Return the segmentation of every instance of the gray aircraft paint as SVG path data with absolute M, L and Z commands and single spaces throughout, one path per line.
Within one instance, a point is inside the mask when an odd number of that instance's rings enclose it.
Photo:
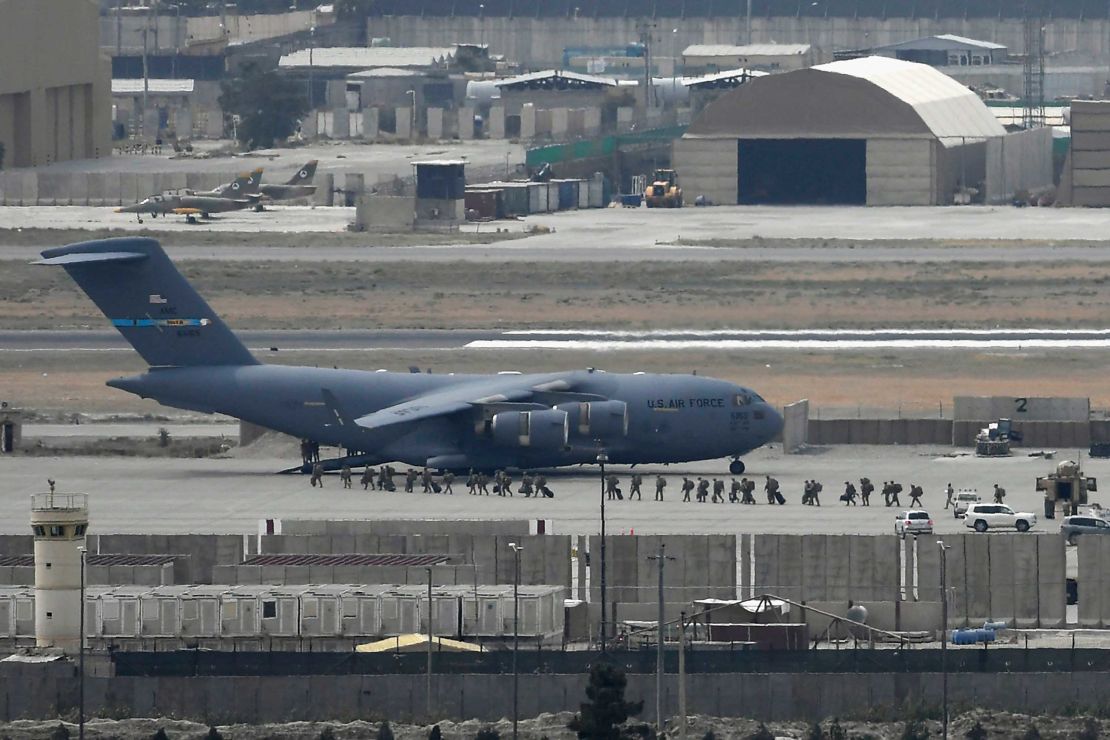
M 359 465 L 392 461 L 446 468 L 548 467 L 593 462 L 601 447 L 615 463 L 667 463 L 740 456 L 772 440 L 782 427 L 781 415 L 750 389 L 721 380 L 693 375 L 617 374 L 588 370 L 536 374 L 446 375 L 360 371 L 260 364 L 179 273 L 155 239 L 119 238 L 79 243 L 42 252 L 41 264 L 62 266 L 151 366 L 145 374 L 111 380 L 108 385 L 173 407 L 224 414 L 305 439 L 340 446 L 356 454 Z M 580 432 L 570 415 L 561 421 L 569 432 L 566 443 L 539 447 L 496 444 L 491 437 L 491 424 L 498 413 L 536 411 L 542 420 L 553 421 L 552 406 L 581 409 L 575 404 L 619 401 L 627 405 L 627 433 L 613 432 L 599 440 Z
M 260 186 L 260 192 L 265 199 L 275 201 L 290 200 L 309 197 L 316 192 L 316 186 L 311 184 L 318 165 L 318 160 L 311 160 L 302 167 L 284 184 L 269 184 Z
M 258 195 L 258 188 L 261 177 L 261 169 L 253 172 L 244 174 L 215 193 L 209 194 L 179 193 L 166 193 L 149 197 L 138 203 L 116 209 L 117 213 L 149 214 L 153 216 L 173 214 L 179 209 L 186 209 L 204 214 L 221 213 L 245 209 L 256 202 Z

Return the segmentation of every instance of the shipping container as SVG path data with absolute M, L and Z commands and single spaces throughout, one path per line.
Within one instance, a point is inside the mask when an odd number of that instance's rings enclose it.
M 537 214 L 549 212 L 549 193 L 550 187 L 548 183 L 527 183 L 529 199 L 528 206 L 528 214 Z
M 502 190 L 502 209 L 505 217 L 525 216 L 530 214 L 530 191 L 527 182 L 511 182 L 507 183 L 490 183 Z
M 560 179 L 551 181 L 557 193 L 558 210 L 569 210 L 579 208 L 579 196 L 580 180 L 574 179 Z
M 468 220 L 495 220 L 503 217 L 502 190 L 498 189 L 474 189 L 468 188 L 465 195 L 465 205 Z
M 220 603 L 223 593 L 228 590 L 228 586 L 212 585 L 185 586 L 180 598 L 180 608 L 179 623 L 181 637 L 212 638 L 219 637 L 221 633 L 220 614 Z

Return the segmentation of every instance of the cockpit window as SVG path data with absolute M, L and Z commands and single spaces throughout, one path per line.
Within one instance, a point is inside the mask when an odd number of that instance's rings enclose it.
M 753 401 L 751 393 L 739 393 L 734 396 L 734 405 L 740 407 L 751 405 Z

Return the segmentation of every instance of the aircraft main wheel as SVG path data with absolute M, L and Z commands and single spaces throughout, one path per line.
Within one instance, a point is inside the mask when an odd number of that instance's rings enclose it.
M 735 460 L 730 463 L 729 468 L 730 474 L 735 475 L 740 475 L 744 473 L 746 468 L 744 463 L 740 460 Z

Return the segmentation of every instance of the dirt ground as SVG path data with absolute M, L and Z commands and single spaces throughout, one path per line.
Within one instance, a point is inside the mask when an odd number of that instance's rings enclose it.
M 1044 740 L 1071 740 L 1083 737 L 1082 731 L 1106 732 L 1105 721 L 1087 717 L 1033 716 L 979 710 L 952 717 L 948 736 L 962 738 L 978 721 L 989 740 L 1009 740 L 1024 737 L 1032 726 Z M 250 726 L 244 725 L 220 725 L 217 729 L 219 736 L 228 740 L 311 740 L 331 736 L 339 740 L 377 737 L 381 723 L 373 721 L 346 722 L 304 722 Z M 160 729 L 172 740 L 200 740 L 210 736 L 208 725 L 173 719 L 93 719 L 86 723 L 86 737 L 93 739 L 147 740 Z M 720 740 L 746 740 L 761 728 L 761 724 L 749 719 L 730 719 L 693 716 L 688 719 L 688 736 L 693 739 L 714 737 Z M 573 714 L 566 712 L 522 720 L 519 724 L 519 736 L 527 740 L 573 740 L 576 735 L 565 728 Z M 903 736 L 905 722 L 835 720 L 852 740 L 894 740 Z M 472 740 L 481 729 L 491 729 L 504 739 L 512 736 L 511 721 L 503 719 L 495 723 L 468 722 L 442 722 L 438 725 L 444 740 Z M 18 740 L 48 740 L 62 723 L 55 720 L 0 723 L 0 735 Z M 775 738 L 808 738 L 813 725 L 801 722 L 769 722 L 765 727 Z M 431 726 L 389 723 L 396 740 L 427 740 Z M 929 737 L 941 737 L 941 727 L 937 720 L 924 721 Z M 77 737 L 77 726 L 68 721 L 64 725 L 69 737 Z M 827 733 L 834 720 L 821 722 L 822 730 Z M 677 737 L 677 728 L 669 725 L 668 736 Z
M 923 263 L 782 264 L 778 263 L 622 263 L 611 267 L 579 263 L 313 263 L 307 253 L 305 262 L 247 262 L 191 261 L 180 265 L 184 274 L 232 326 L 243 328 L 623 328 L 628 329 L 960 327 L 1102 327 L 1110 315 L 1110 251 L 1106 263 L 1045 263 L 1031 267 L 1023 264 Z M 102 316 L 63 272 L 14 261 L 0 262 L 0 322 L 8 329 L 67 328 L 102 325 Z

